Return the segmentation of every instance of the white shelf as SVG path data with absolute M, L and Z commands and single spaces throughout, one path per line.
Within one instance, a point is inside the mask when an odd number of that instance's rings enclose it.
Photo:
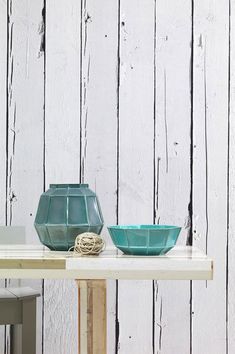
M 198 249 L 190 246 L 182 247 L 178 246 L 171 250 L 168 254 L 160 256 L 129 256 L 118 253 L 116 249 L 108 249 L 98 256 L 78 256 L 68 252 L 60 252 L 50 251 L 39 245 L 5 245 L 0 247 L 0 278 L 9 278 L 60 279 L 64 278 L 71 279 L 138 279 L 179 280 L 211 280 L 213 277 L 213 261 Z

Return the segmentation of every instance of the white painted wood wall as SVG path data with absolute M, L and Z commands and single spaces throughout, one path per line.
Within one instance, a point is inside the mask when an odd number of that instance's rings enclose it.
M 235 236 L 235 0 L 176 0 L 0 0 L 0 225 L 26 225 L 28 243 L 39 243 L 33 225 L 39 196 L 51 183 L 86 182 L 98 193 L 106 224 L 125 223 L 170 223 L 184 226 L 179 243 L 194 244 L 210 254 L 215 260 L 215 276 L 213 282 L 128 281 L 108 282 L 108 354 L 235 354 Z M 38 354 L 77 354 L 76 287 L 74 281 L 30 281 L 31 285 L 43 291 L 38 308 Z M 9 354 L 8 331 L 0 330 L 0 354 Z M 104 229 L 103 233 L 109 243 L 108 232 Z

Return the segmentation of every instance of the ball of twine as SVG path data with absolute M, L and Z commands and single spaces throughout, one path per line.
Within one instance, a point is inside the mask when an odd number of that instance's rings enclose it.
M 75 254 L 88 255 L 97 255 L 104 249 L 105 245 L 105 243 L 103 239 L 100 235 L 90 232 L 86 232 L 77 236 L 75 240 L 75 245 L 70 249 L 73 249 Z

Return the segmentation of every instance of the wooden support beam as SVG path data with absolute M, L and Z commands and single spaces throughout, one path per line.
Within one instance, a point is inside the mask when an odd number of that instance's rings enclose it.
M 106 341 L 107 337 L 106 322 L 106 280 L 77 280 L 78 288 L 78 339 L 79 337 L 78 346 L 78 354 L 106 354 Z

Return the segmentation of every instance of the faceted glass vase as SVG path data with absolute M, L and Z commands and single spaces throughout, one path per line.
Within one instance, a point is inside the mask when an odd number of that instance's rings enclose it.
M 50 249 L 63 251 L 67 250 L 74 245 L 76 236 L 84 232 L 92 232 L 100 234 L 103 226 L 103 219 L 98 199 L 95 193 L 91 190 L 89 188 L 88 184 L 51 184 L 49 189 L 41 195 L 37 211 L 34 225 L 41 242 Z

